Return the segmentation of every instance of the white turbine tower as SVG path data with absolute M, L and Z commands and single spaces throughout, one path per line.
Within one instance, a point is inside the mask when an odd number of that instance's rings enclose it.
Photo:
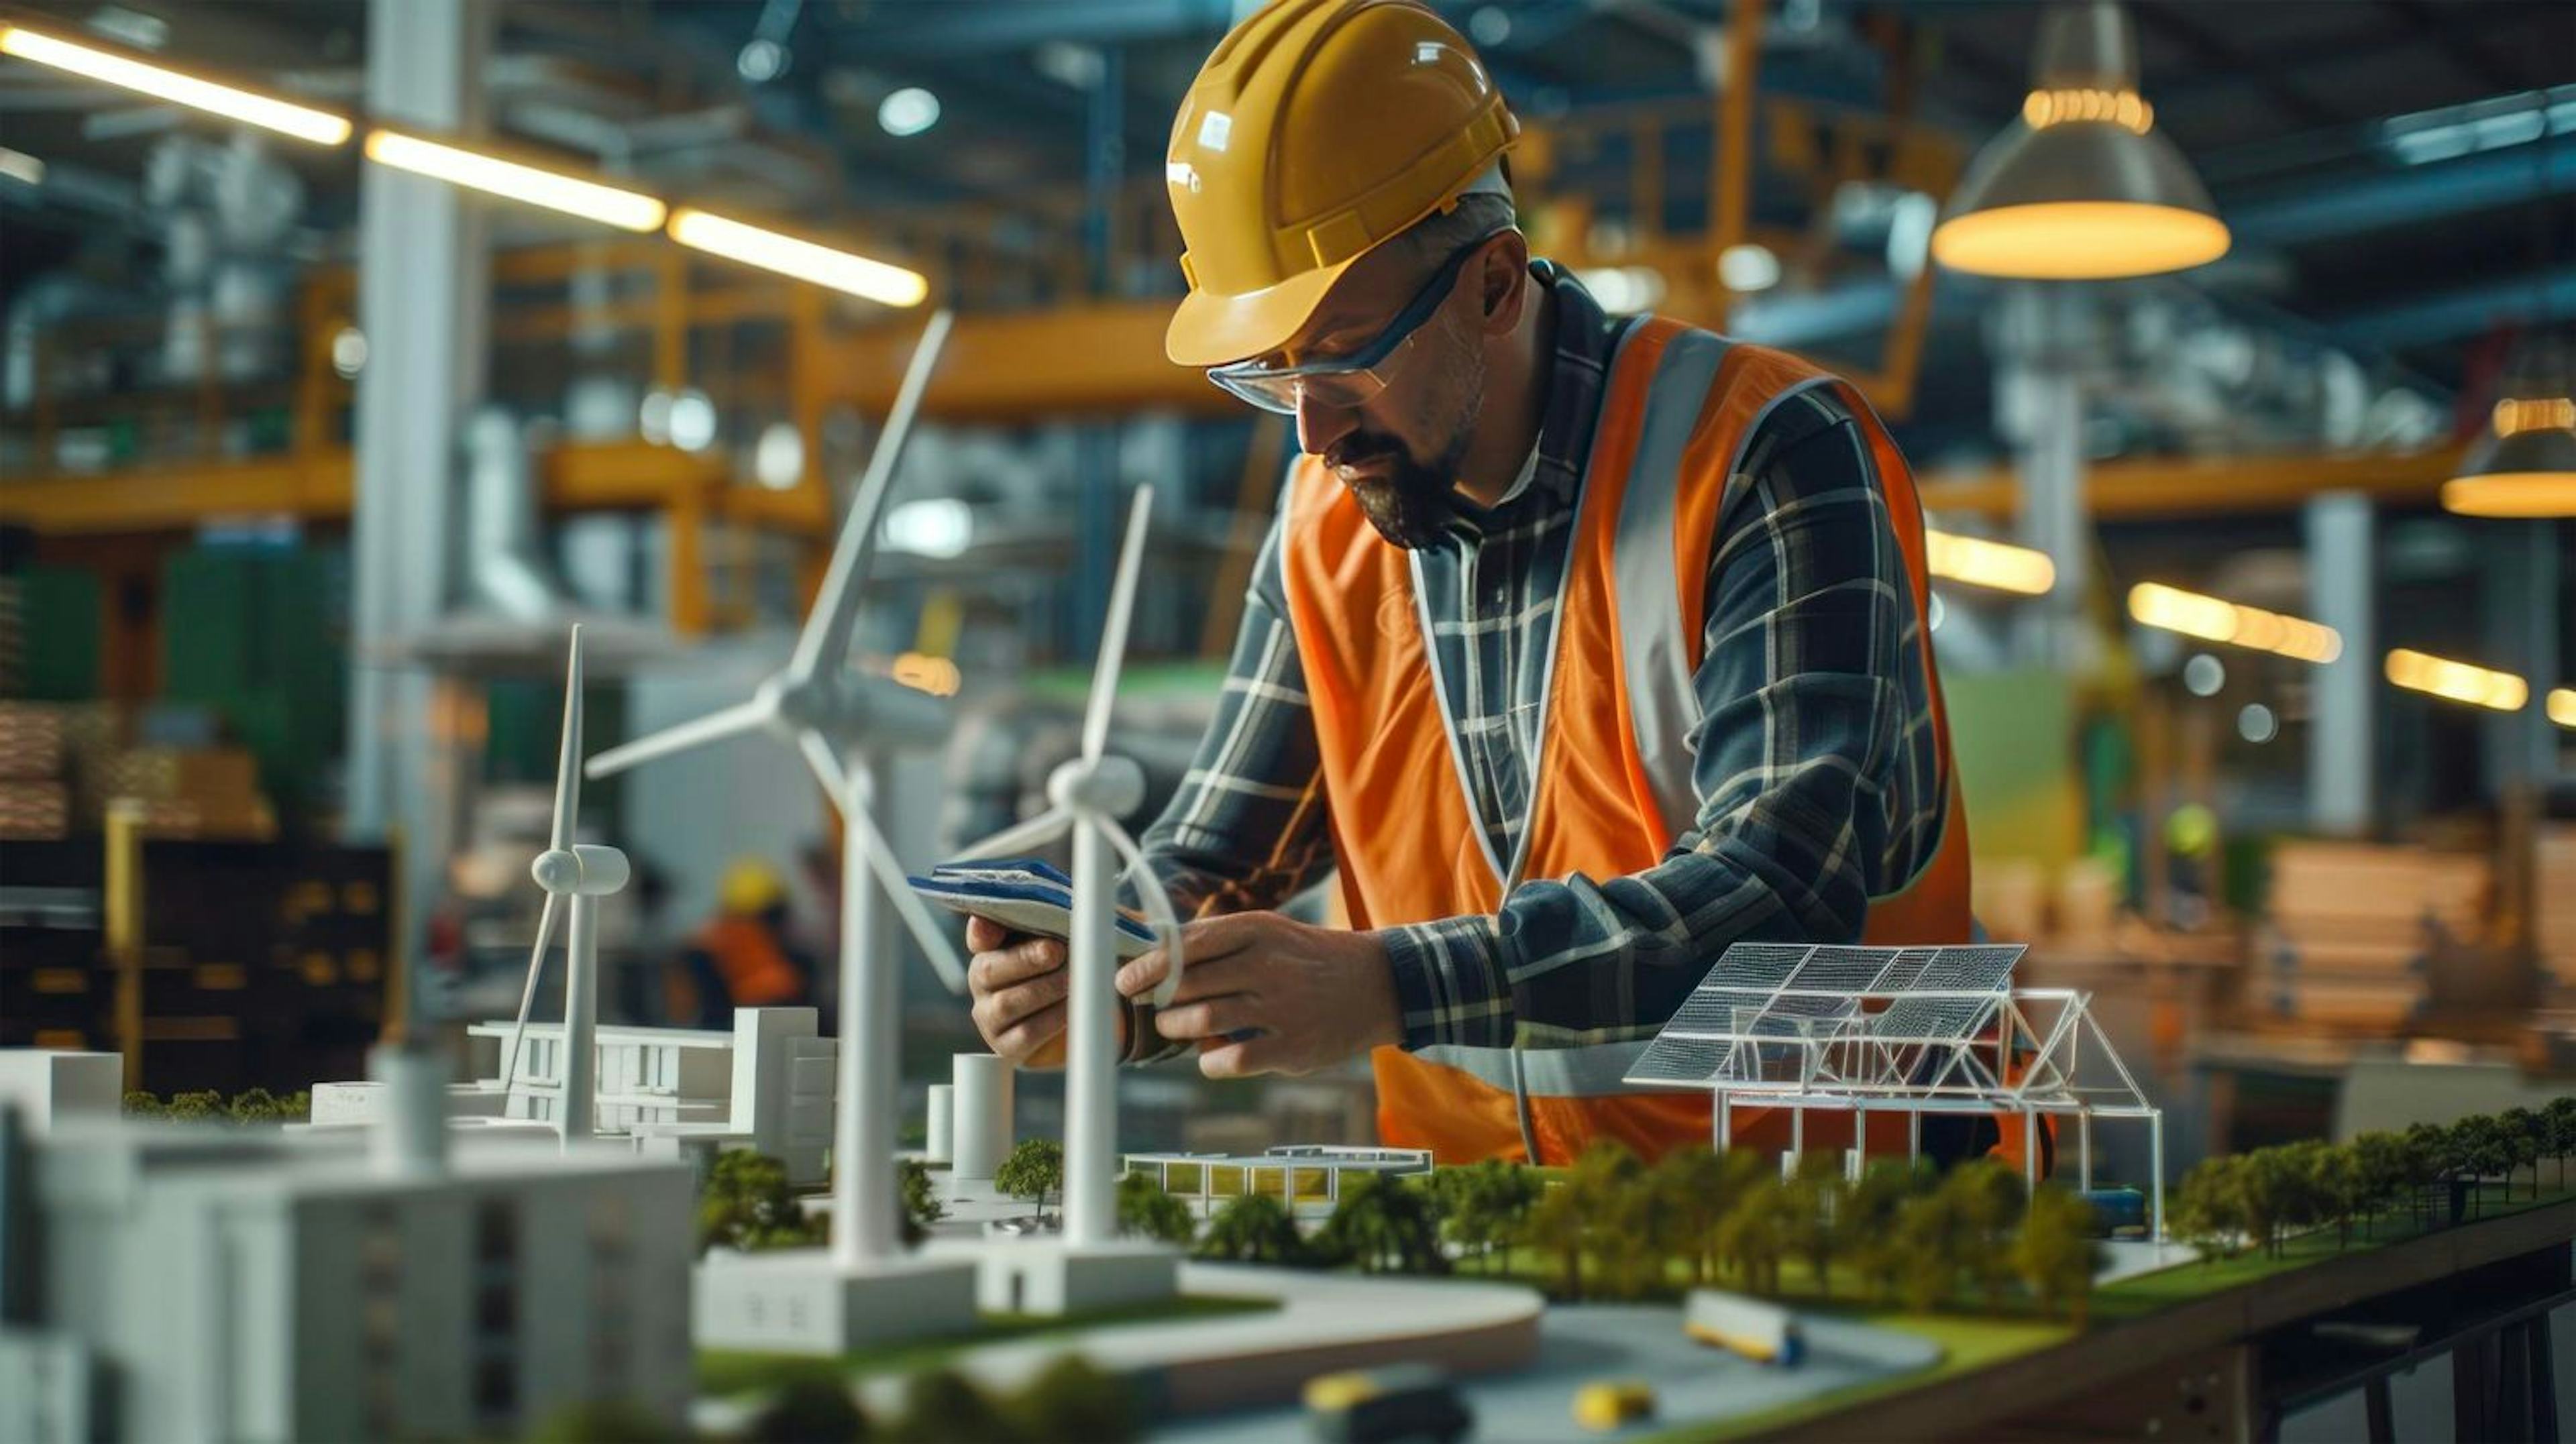
M 559 902 L 568 902 L 562 1079 L 558 1123 L 566 1148 L 594 1133 L 597 912 L 598 898 L 620 891 L 630 876 L 628 860 L 617 848 L 575 843 L 580 791 L 582 734 L 582 682 L 581 625 L 571 626 L 559 761 L 548 849 L 533 860 L 531 873 L 546 895 L 502 1072 L 502 1091 L 505 1101 L 514 1081 L 541 966 L 557 920 Z
M 894 470 L 952 320 L 944 309 L 929 318 L 838 539 L 825 578 L 787 668 L 760 683 L 751 700 L 601 753 L 587 765 L 593 779 L 734 735 L 764 730 L 791 742 L 840 807 L 845 832 L 840 1003 L 839 1096 L 834 1151 L 833 1259 L 849 1275 L 887 1267 L 900 1253 L 895 1176 L 898 1039 L 895 917 L 901 917 L 952 991 L 965 992 L 965 974 L 955 951 L 911 888 L 873 814 L 876 779 L 888 754 L 900 747 L 937 744 L 948 734 L 948 707 L 938 699 L 889 679 L 857 673 L 845 665 Z
M 1119 821 L 1144 800 L 1144 776 L 1133 760 L 1104 753 L 1152 503 L 1151 487 L 1137 488 L 1095 666 L 1078 756 L 1056 767 L 1048 782 L 1049 810 L 967 848 L 967 857 L 1009 858 L 1073 832 L 1072 909 L 1069 967 L 1064 1208 L 1065 1244 L 1070 1249 L 1098 1249 L 1116 1241 L 1118 998 L 1115 987 L 1118 857 L 1136 877 L 1138 891 L 1171 961 L 1153 999 L 1158 1006 L 1169 1004 L 1182 973 L 1179 926 L 1165 891 L 1146 867 L 1139 847 Z

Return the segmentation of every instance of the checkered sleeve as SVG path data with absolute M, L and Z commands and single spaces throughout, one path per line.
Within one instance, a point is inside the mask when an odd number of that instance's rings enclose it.
M 1498 914 L 1447 919 L 1383 931 L 1404 1012 L 1404 1043 L 1557 1046 L 1650 1037 L 1730 944 L 1743 940 L 1846 942 L 1860 937 L 1871 894 L 1912 874 L 1938 837 L 1943 791 L 1909 583 L 1865 437 L 1841 404 L 1807 392 L 1767 417 L 1723 510 L 1708 576 L 1703 658 L 1694 678 L 1701 719 L 1692 736 L 1698 814 L 1660 863 L 1638 874 L 1597 880 L 1578 875 L 1525 883 L 1509 892 Z

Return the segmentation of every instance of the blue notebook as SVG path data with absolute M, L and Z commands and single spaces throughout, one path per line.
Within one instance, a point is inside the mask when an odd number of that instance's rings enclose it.
M 1071 924 L 1071 879 L 1052 865 L 1037 859 L 976 859 L 935 866 L 927 877 L 913 876 L 907 880 L 921 897 L 955 913 L 984 917 L 1016 932 L 1059 938 L 1068 937 Z M 1158 945 L 1156 935 L 1144 922 L 1121 909 L 1116 932 L 1120 960 L 1137 957 Z

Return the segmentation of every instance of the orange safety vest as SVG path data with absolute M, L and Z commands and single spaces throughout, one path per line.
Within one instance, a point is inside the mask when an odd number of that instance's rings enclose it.
M 1628 327 L 1612 361 L 1581 493 L 1557 620 L 1531 798 L 1516 858 L 1496 858 L 1473 814 L 1425 637 L 1410 554 L 1385 542 L 1312 456 L 1291 475 L 1280 556 L 1291 623 L 1311 698 L 1347 915 L 1356 928 L 1498 912 L 1504 893 L 1524 879 L 1631 875 L 1658 864 L 1698 812 L 1688 737 L 1699 713 L 1691 678 L 1702 655 L 1705 580 L 1726 487 L 1761 419 L 1787 397 L 1816 386 L 1838 389 L 1868 436 L 1920 616 L 1929 615 L 1923 522 L 1909 468 L 1863 399 L 1847 384 L 1789 355 L 1649 317 Z M 1374 1050 L 1382 1142 L 1431 1149 L 1443 1164 L 1497 1159 L 1566 1163 L 1597 1138 L 1616 1138 L 1644 1158 L 1711 1137 L 1714 1107 L 1708 1093 L 1639 1091 L 1621 1082 L 1647 1041 L 1535 1043 L 1526 1035 L 1513 1046 Z M 1919 632 L 1943 771 L 1952 775 L 1940 840 L 1919 874 L 1869 903 L 1866 944 L 1966 943 L 1971 937 L 1968 837 L 1927 629 Z M 1786 1111 L 1746 1104 L 1731 1110 L 1733 1144 L 1782 1147 L 1790 1136 Z M 1812 1109 L 1803 1132 L 1810 1147 L 1849 1146 L 1852 1115 Z M 1883 1109 L 1870 1118 L 1871 1149 L 1906 1149 L 1906 1120 Z M 2021 1125 L 2007 1119 L 1999 1152 L 2019 1163 Z
M 709 956 L 726 989 L 730 1002 L 737 1007 L 786 1006 L 808 1000 L 805 980 L 789 958 L 773 929 L 758 916 L 727 913 L 710 920 L 691 940 L 691 945 Z

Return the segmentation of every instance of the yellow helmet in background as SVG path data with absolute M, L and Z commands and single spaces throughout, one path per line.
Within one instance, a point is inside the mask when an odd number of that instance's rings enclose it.
M 719 905 L 728 914 L 754 915 L 765 912 L 786 900 L 787 890 L 783 877 L 765 858 L 744 855 L 729 864 L 720 883 Z
M 1205 62 L 1180 108 L 1167 152 L 1167 186 L 1185 248 L 1181 263 L 1190 288 L 1167 329 L 1167 356 L 1178 365 L 1207 368 L 1269 354 L 1293 338 L 1351 262 L 1426 217 L 1451 205 L 1518 140 L 1519 126 L 1470 44 L 1418 0 L 1275 0 L 1236 25 Z

